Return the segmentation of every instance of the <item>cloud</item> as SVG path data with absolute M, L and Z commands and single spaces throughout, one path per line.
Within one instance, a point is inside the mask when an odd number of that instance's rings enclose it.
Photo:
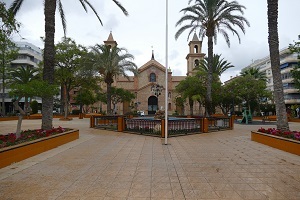
M 182 70 L 178 69 L 172 69 L 171 67 L 172 71 L 172 75 L 175 76 L 185 76 L 186 75 Z

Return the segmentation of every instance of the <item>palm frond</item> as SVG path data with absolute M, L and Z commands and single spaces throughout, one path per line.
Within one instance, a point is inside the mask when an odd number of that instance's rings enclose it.
M 84 6 L 86 13 L 87 11 L 85 4 L 86 3 L 92 10 L 98 19 L 101 25 L 103 25 L 102 21 L 101 21 L 100 17 L 94 7 L 90 4 L 88 0 L 81 0 L 81 2 Z
M 13 13 L 15 15 L 16 15 L 18 11 L 19 11 L 22 4 L 23 4 L 24 0 L 14 0 L 9 9 L 9 11 Z
M 66 37 L 66 33 L 67 27 L 66 20 L 64 12 L 62 2 L 61 4 L 61 0 L 58 0 L 58 8 L 60 15 L 63 29 L 64 33 L 64 37 Z
M 113 0 L 113 1 L 122 11 L 125 15 L 126 16 L 130 15 L 129 14 L 127 10 L 116 0 Z

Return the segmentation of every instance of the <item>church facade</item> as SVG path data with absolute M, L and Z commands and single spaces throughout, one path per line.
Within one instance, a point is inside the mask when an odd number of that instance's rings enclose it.
M 143 65 L 138 68 L 138 76 L 129 76 L 129 79 L 122 76 L 117 76 L 114 81 L 113 86 L 131 91 L 135 95 L 135 99 L 131 102 L 119 103 L 116 107 L 115 113 L 120 114 L 125 114 L 131 111 L 133 105 L 137 111 L 143 111 L 147 115 L 155 114 L 156 110 L 160 109 L 165 110 L 165 78 L 167 72 L 168 74 L 168 92 L 167 96 L 168 101 L 167 110 L 169 115 L 170 115 L 176 112 L 180 114 L 185 114 L 189 114 L 189 106 L 184 106 L 184 113 L 178 111 L 183 109 L 176 106 L 176 99 L 180 95 L 176 93 L 175 88 L 180 82 L 186 78 L 186 76 L 173 76 L 171 69 L 167 69 L 162 64 L 155 60 L 153 53 L 151 59 Z M 199 61 L 199 60 L 204 58 L 205 54 L 201 53 L 202 43 L 195 34 L 192 40 L 188 44 L 189 48 L 189 52 L 186 57 L 187 63 L 187 76 L 193 74 L 193 70 L 195 66 Z M 103 44 L 108 45 L 114 46 L 118 44 L 113 38 L 112 33 L 110 33 L 109 37 Z

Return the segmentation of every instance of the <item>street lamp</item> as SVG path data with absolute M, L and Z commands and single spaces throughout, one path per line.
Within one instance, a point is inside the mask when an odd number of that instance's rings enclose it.
M 163 86 L 162 86 L 158 84 L 155 84 L 151 86 L 151 91 L 156 97 L 160 96 L 163 89 Z

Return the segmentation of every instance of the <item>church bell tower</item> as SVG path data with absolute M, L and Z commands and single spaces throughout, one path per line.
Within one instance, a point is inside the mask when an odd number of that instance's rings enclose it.
M 115 41 L 113 37 L 112 33 L 111 31 L 108 38 L 105 42 L 104 40 L 104 44 L 108 46 L 113 47 L 117 46 L 117 42 Z
M 194 67 L 199 64 L 200 60 L 204 59 L 205 54 L 203 53 L 201 53 L 202 47 L 202 41 L 199 40 L 195 32 L 194 35 L 192 39 L 189 43 L 189 53 L 186 57 L 187 61 L 187 76 L 189 76 L 196 72 L 193 71 Z

